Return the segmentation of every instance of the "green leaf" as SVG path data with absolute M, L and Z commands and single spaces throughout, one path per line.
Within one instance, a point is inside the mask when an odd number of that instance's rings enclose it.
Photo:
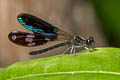
M 0 80 L 119 80 L 120 76 L 120 49 L 118 48 L 97 48 L 93 51 L 89 51 L 85 50 L 81 52 L 76 54 L 73 57 L 73 54 L 68 54 L 60 56 L 61 55 L 51 57 L 43 58 L 32 60 L 25 62 L 18 62 L 6 68 L 4 68 L 4 70 L 0 76 Z

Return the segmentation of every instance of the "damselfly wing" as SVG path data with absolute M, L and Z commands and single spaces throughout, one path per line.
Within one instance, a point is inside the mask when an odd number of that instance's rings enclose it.
M 8 36 L 9 38 L 12 42 L 17 44 L 20 45 L 28 47 L 36 46 L 41 45 L 49 41 L 51 41 L 57 38 L 53 36 L 53 37 L 48 36 L 48 37 L 45 36 L 40 34 L 38 35 L 30 33 L 18 31 L 12 31 Z
M 18 31 L 12 31 L 11 34 L 10 32 L 8 36 L 9 40 L 13 41 L 12 42 L 17 44 L 20 45 L 28 47 L 38 46 L 39 45 L 43 45 L 43 44 L 48 42 L 49 41 L 55 41 L 53 40 L 60 41 L 64 40 L 68 41 L 72 39 L 72 36 L 67 33 L 48 23 L 43 20 L 42 20 L 39 18 L 32 15 L 25 13 L 23 13 L 17 16 L 17 18 L 18 22 L 23 25 L 26 29 L 30 30 L 34 33 L 30 33 Z M 63 43 L 60 45 L 63 46 Z
M 46 36 L 57 36 L 58 34 L 59 29 L 48 23 L 42 20 L 41 19 L 29 14 L 23 13 L 19 15 L 18 14 L 17 18 L 20 24 L 21 24 L 26 28 L 36 33 L 38 33 L 42 34 Z

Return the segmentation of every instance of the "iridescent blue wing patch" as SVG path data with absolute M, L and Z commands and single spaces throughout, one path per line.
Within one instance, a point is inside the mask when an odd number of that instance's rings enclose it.
M 17 43 L 16 44 L 28 47 L 31 47 L 41 45 L 48 42 L 49 41 L 51 41 L 57 38 L 54 36 L 55 37 L 51 36 L 53 37 L 50 36 L 46 36 L 39 34 L 40 35 L 29 33 L 18 31 L 11 31 L 13 32 L 9 33 L 8 37 L 10 41 L 11 40 L 13 43 Z
M 29 30 L 30 30 L 34 33 L 30 33 L 18 31 L 14 31 L 10 32 L 8 36 L 9 40 L 16 44 L 28 47 L 31 47 L 45 44 L 46 43 L 49 41 L 55 41 L 53 40 L 60 41 L 66 41 L 68 42 L 64 42 L 50 47 L 39 51 L 34 51 L 29 54 L 32 55 L 33 55 L 45 52 L 53 49 L 56 48 L 67 45 L 71 44 L 71 42 L 70 42 L 73 36 L 72 36 L 65 32 L 61 30 L 46 22 L 36 17 L 29 14 L 23 13 L 19 15 L 18 14 L 17 20 L 18 18 L 19 23 L 23 25 L 23 26 Z
M 21 13 L 20 16 L 19 14 L 17 18 L 20 24 L 21 24 L 26 28 L 34 32 L 34 33 L 38 33 L 48 36 L 57 36 L 58 32 L 58 29 L 52 25 L 34 16 L 26 13 Z

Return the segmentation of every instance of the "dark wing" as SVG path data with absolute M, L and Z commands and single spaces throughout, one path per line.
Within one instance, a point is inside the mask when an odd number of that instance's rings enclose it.
M 61 40 L 59 41 L 66 40 L 70 40 L 72 36 L 61 30 L 59 30 L 59 29 L 44 21 L 36 17 L 29 14 L 23 13 L 19 15 L 18 16 L 17 18 L 20 24 L 21 24 L 26 28 L 34 32 L 32 35 L 32 33 L 28 33 L 19 31 L 12 31 L 8 36 L 10 40 L 14 43 L 19 44 L 17 45 L 22 45 L 28 47 L 36 46 L 41 45 L 44 43 L 49 42 L 47 41 L 57 40 Z M 58 33 L 59 31 L 59 35 Z
M 44 21 L 39 18 L 29 14 L 25 13 L 21 13 L 20 16 L 19 14 L 17 18 L 20 24 L 21 24 L 26 28 L 36 33 L 38 33 L 48 36 L 56 36 L 58 33 L 58 29 L 52 25 Z
M 10 41 L 11 40 L 14 44 L 15 42 L 16 44 L 28 47 L 36 46 L 41 45 L 49 41 L 51 41 L 57 38 L 55 37 L 57 36 L 51 36 L 53 37 L 49 36 L 45 36 L 41 34 L 37 35 L 37 34 L 28 33 L 19 31 L 11 31 L 13 32 L 9 33 L 8 37 Z

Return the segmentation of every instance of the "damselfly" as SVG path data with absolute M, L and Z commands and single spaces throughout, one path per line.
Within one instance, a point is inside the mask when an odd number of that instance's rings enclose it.
M 67 33 L 48 23 L 43 20 L 42 20 L 39 18 L 29 14 L 25 13 L 20 13 L 22 14 L 18 15 L 17 19 L 20 24 L 21 24 L 27 29 L 32 31 L 32 33 L 23 32 L 19 31 L 12 31 L 8 36 L 9 40 L 13 41 L 12 42 L 17 44 L 20 45 L 28 47 L 39 46 L 37 45 L 42 45 L 50 41 L 55 41 L 55 40 L 57 41 L 66 40 L 66 42 L 60 43 L 56 45 L 40 50 L 36 51 L 33 51 L 28 54 L 33 55 L 34 55 L 46 52 L 48 51 L 59 47 L 68 45 L 69 46 L 67 50 L 64 52 L 69 51 L 71 52 L 69 53 L 75 53 L 75 49 L 78 48 L 82 47 L 86 49 L 89 49 L 94 47 L 92 46 L 96 43 L 95 42 L 93 37 L 89 37 L 89 39 L 86 39 L 80 36 L 73 36 Z

